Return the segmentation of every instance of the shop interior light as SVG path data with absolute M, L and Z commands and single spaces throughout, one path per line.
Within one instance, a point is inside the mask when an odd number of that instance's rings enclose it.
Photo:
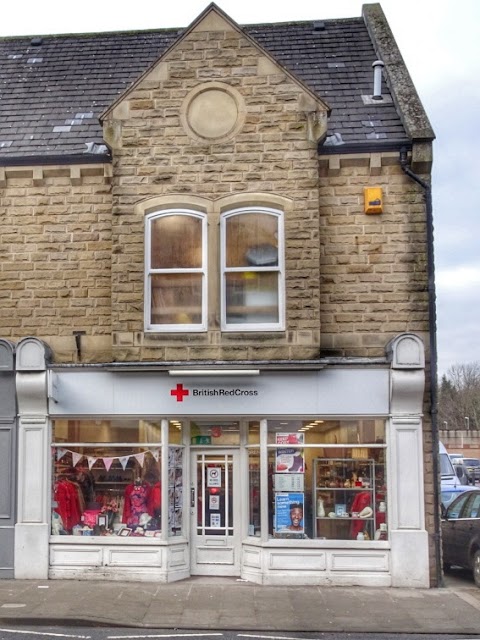
M 216 376 L 214 377 L 237 376 L 255 376 L 260 374 L 260 370 L 256 369 L 184 369 L 172 369 L 168 371 L 170 376 L 186 376 L 195 377 L 193 376 L 209 377 Z

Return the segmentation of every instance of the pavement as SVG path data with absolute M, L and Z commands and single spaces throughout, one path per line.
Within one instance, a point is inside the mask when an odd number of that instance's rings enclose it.
M 480 634 L 480 591 L 473 582 L 452 580 L 445 588 L 425 589 L 308 586 L 262 586 L 234 578 L 207 578 L 201 577 L 167 584 L 86 580 L 57 580 L 43 581 L 21 580 L 0 580 L 0 623 L 1 627 L 50 626 L 103 626 L 187 630 L 250 630 L 272 632 L 369 632 L 455 634 L 457 638 L 469 634 Z

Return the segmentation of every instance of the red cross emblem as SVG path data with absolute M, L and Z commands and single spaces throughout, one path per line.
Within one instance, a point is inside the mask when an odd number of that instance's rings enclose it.
M 172 396 L 176 396 L 177 402 L 183 402 L 184 396 L 188 396 L 189 394 L 189 390 L 183 388 L 183 384 L 178 384 L 177 383 L 176 388 L 171 390 L 170 392 Z

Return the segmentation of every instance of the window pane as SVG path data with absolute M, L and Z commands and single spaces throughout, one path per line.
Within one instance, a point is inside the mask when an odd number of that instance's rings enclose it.
M 271 478 L 269 485 L 269 532 L 273 537 L 286 538 L 305 538 L 337 540 L 384 540 L 388 539 L 385 431 L 385 421 L 380 419 L 329 420 L 313 417 L 309 419 L 286 419 L 268 420 L 268 455 Z M 302 520 L 298 523 L 298 515 L 301 511 Z
M 182 431 L 184 427 L 183 423 L 177 419 L 169 421 L 169 434 L 168 436 L 170 444 L 178 444 L 178 445 L 182 444 Z
M 165 215 L 158 218 L 153 219 L 151 223 L 151 269 L 157 269 L 202 268 L 202 219 L 186 215 Z
M 227 323 L 278 323 L 279 317 L 278 273 L 274 272 L 247 272 L 237 273 L 226 273 L 226 315 Z
M 249 511 L 248 534 L 250 536 L 260 536 L 260 467 L 260 455 L 258 450 L 250 450 L 248 454 L 249 466 Z
M 262 213 L 246 213 L 229 217 L 226 221 L 226 267 L 261 266 L 278 266 L 278 217 Z
M 292 441 L 295 434 L 303 434 L 304 444 L 324 444 L 328 445 L 343 444 L 364 444 L 383 444 L 385 440 L 385 421 L 380 419 L 346 420 L 323 420 L 315 417 L 310 419 L 286 420 L 268 420 L 268 444 L 276 444 L 276 435 L 283 432 L 292 435 Z M 335 447 L 329 449 L 325 448 L 325 452 L 330 450 L 335 457 Z
M 66 442 L 87 443 L 124 443 L 129 442 L 140 443 L 161 443 L 161 430 L 160 421 L 153 421 L 141 419 L 84 419 L 80 420 L 68 419 L 56 419 L 53 421 L 52 434 L 53 442 L 58 443 Z
M 151 277 L 152 286 L 151 305 L 151 324 L 202 324 L 202 294 L 203 274 L 182 273 L 184 274 L 156 274 Z
M 260 423 L 257 421 L 252 421 L 248 423 L 248 445 L 256 444 L 260 444 Z
M 105 536 L 121 536 L 125 535 L 150 536 L 158 535 L 161 529 L 160 516 L 160 448 L 150 449 L 134 446 L 124 447 L 109 445 L 90 447 L 68 445 L 64 448 L 56 446 L 52 448 L 53 483 L 52 490 L 52 535 Z
M 169 503 L 168 515 L 169 521 L 168 530 L 170 536 L 176 536 L 181 535 L 183 523 L 183 449 L 179 447 L 169 447 L 168 459 L 169 475 L 168 497 Z
M 327 448 L 318 447 L 292 447 L 287 445 L 281 448 L 269 449 L 268 460 L 272 475 L 269 485 L 269 535 L 278 538 L 300 538 L 339 540 L 386 540 L 388 536 L 385 448 L 371 448 L 338 447 L 334 456 L 326 454 Z M 299 458 L 303 464 L 298 464 Z
M 202 420 L 192 421 L 190 427 L 191 444 L 196 445 L 203 445 L 238 446 L 240 443 L 240 425 L 238 421 L 231 421 L 227 419 L 219 421 L 209 420 Z

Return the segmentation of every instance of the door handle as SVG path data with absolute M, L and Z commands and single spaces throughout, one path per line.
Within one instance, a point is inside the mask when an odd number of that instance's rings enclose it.
M 191 488 L 191 508 L 194 508 L 195 506 L 195 488 Z

